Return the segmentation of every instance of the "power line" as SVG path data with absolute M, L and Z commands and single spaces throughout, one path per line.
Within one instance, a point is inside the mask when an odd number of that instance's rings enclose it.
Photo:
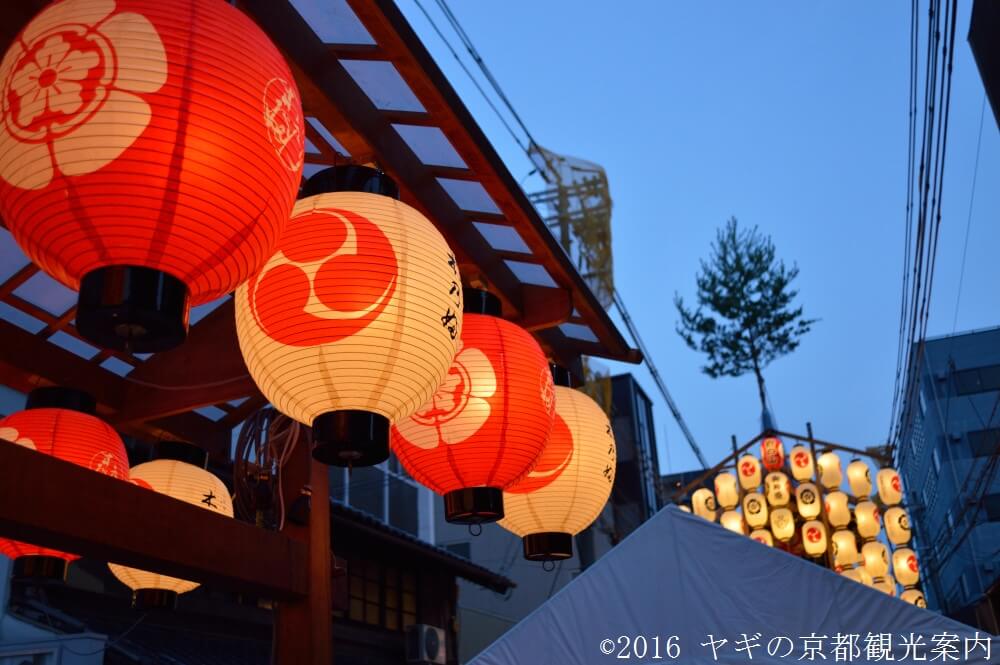
M 971 224 L 973 213 L 981 145 L 983 125 L 986 105 L 986 97 L 984 93 L 981 109 L 977 142 L 969 204 L 968 209 L 967 222 L 963 247 L 959 279 L 953 321 L 952 336 L 956 332 L 960 301 L 964 279 L 964 275 Z

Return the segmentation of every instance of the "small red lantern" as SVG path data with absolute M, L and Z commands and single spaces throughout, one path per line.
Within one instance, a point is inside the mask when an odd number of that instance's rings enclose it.
M 766 437 L 761 444 L 761 459 L 764 467 L 769 471 L 778 471 L 784 466 L 785 454 L 783 444 L 779 438 L 775 437 Z
M 30 393 L 25 410 L 15 413 L 0 420 L 0 440 L 17 444 L 125 481 L 129 478 L 128 460 L 123 443 L 113 428 L 93 415 L 94 400 L 84 392 L 60 388 L 40 388 Z M 15 577 L 44 577 L 61 579 L 65 577 L 67 564 L 79 556 L 9 539 L 0 538 L 0 553 L 15 559 Z
M 179 344 L 186 335 L 189 306 L 210 301 L 234 290 L 270 257 L 298 191 L 303 163 L 304 132 L 301 105 L 293 77 L 278 50 L 248 17 L 222 0 L 65 0 L 50 4 L 21 31 L 0 63 L 0 212 L 20 247 L 42 270 L 80 293 L 76 322 L 81 335 L 103 347 L 153 352 Z
M 495 521 L 503 517 L 502 492 L 535 468 L 553 428 L 555 398 L 552 376 L 543 352 L 530 334 L 516 325 L 499 318 L 500 306 L 496 297 L 482 291 L 466 290 L 464 319 L 460 349 L 443 384 L 438 389 L 431 401 L 411 416 L 396 423 L 392 431 L 392 449 L 413 478 L 445 497 L 446 518 L 449 522 L 474 524 Z

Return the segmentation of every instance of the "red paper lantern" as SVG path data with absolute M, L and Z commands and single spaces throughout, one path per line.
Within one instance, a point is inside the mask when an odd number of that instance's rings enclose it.
M 784 466 L 785 456 L 784 448 L 780 439 L 776 437 L 766 437 L 761 444 L 761 459 L 764 467 L 769 471 L 778 471 Z
M 0 420 L 0 440 L 17 444 L 122 480 L 129 480 L 129 471 L 127 455 L 122 441 L 113 428 L 93 415 L 75 409 L 91 410 L 92 399 L 79 399 L 82 393 L 59 388 L 42 388 L 30 394 L 26 410 L 15 413 Z M 67 563 L 80 557 L 76 555 L 0 537 L 0 553 L 15 559 L 16 574 L 26 576 L 64 577 Z M 60 402 L 68 408 L 52 408 Z
M 152 352 L 178 344 L 186 334 L 188 308 L 231 292 L 270 257 L 298 191 L 303 163 L 304 130 L 301 106 L 294 79 L 277 49 L 250 19 L 223 0 L 64 0 L 49 5 L 28 24 L 10 46 L 0 66 L 0 212 L 20 247 L 41 269 L 80 294 L 76 325 L 84 336 L 102 346 Z
M 446 378 L 430 402 L 413 415 L 396 423 L 392 433 L 392 448 L 413 478 L 445 497 L 446 520 L 458 523 L 480 523 L 503 518 L 502 491 L 533 470 L 549 438 L 554 419 L 554 391 L 551 373 L 544 354 L 530 334 L 514 324 L 499 318 L 499 301 L 484 292 L 468 290 L 460 348 Z M 477 314 L 473 311 L 486 311 L 494 315 Z

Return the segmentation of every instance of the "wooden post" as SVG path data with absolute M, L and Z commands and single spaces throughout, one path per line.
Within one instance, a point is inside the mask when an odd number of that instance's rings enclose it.
M 299 525 L 286 520 L 283 531 L 291 538 L 305 543 L 309 553 L 309 591 L 304 598 L 288 602 L 276 603 L 273 630 L 272 663 L 276 665 L 329 665 L 333 662 L 332 643 L 332 617 L 329 494 L 328 467 L 312 460 L 309 437 L 302 435 L 292 456 L 283 470 L 282 491 L 287 512 L 307 484 L 312 488 L 308 525 Z

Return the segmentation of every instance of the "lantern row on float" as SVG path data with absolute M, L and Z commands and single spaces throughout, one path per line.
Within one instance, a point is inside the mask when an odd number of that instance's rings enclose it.
M 692 492 L 690 511 L 708 521 L 718 521 L 723 527 L 769 546 L 778 544 L 792 552 L 800 551 L 818 562 L 828 555 L 835 569 L 852 579 L 895 596 L 897 582 L 904 587 L 903 599 L 922 606 L 926 603 L 916 586 L 919 581 L 919 569 L 916 554 L 904 547 L 891 554 L 888 546 L 877 540 L 884 527 L 879 505 L 871 499 L 873 489 L 877 490 L 878 502 L 887 508 L 884 515 L 886 537 L 895 546 L 907 545 L 911 538 L 909 518 L 905 509 L 898 505 L 902 498 L 899 476 L 895 470 L 887 468 L 879 470 L 873 485 L 870 469 L 863 460 L 853 459 L 843 472 L 838 454 L 825 450 L 815 462 L 809 448 L 797 444 L 786 458 L 780 439 L 766 436 L 761 445 L 761 461 L 750 453 L 738 457 L 735 474 L 724 470 L 714 480 L 715 492 L 703 487 Z M 846 478 L 851 495 L 839 489 Z M 793 490 L 786 469 L 798 483 Z

